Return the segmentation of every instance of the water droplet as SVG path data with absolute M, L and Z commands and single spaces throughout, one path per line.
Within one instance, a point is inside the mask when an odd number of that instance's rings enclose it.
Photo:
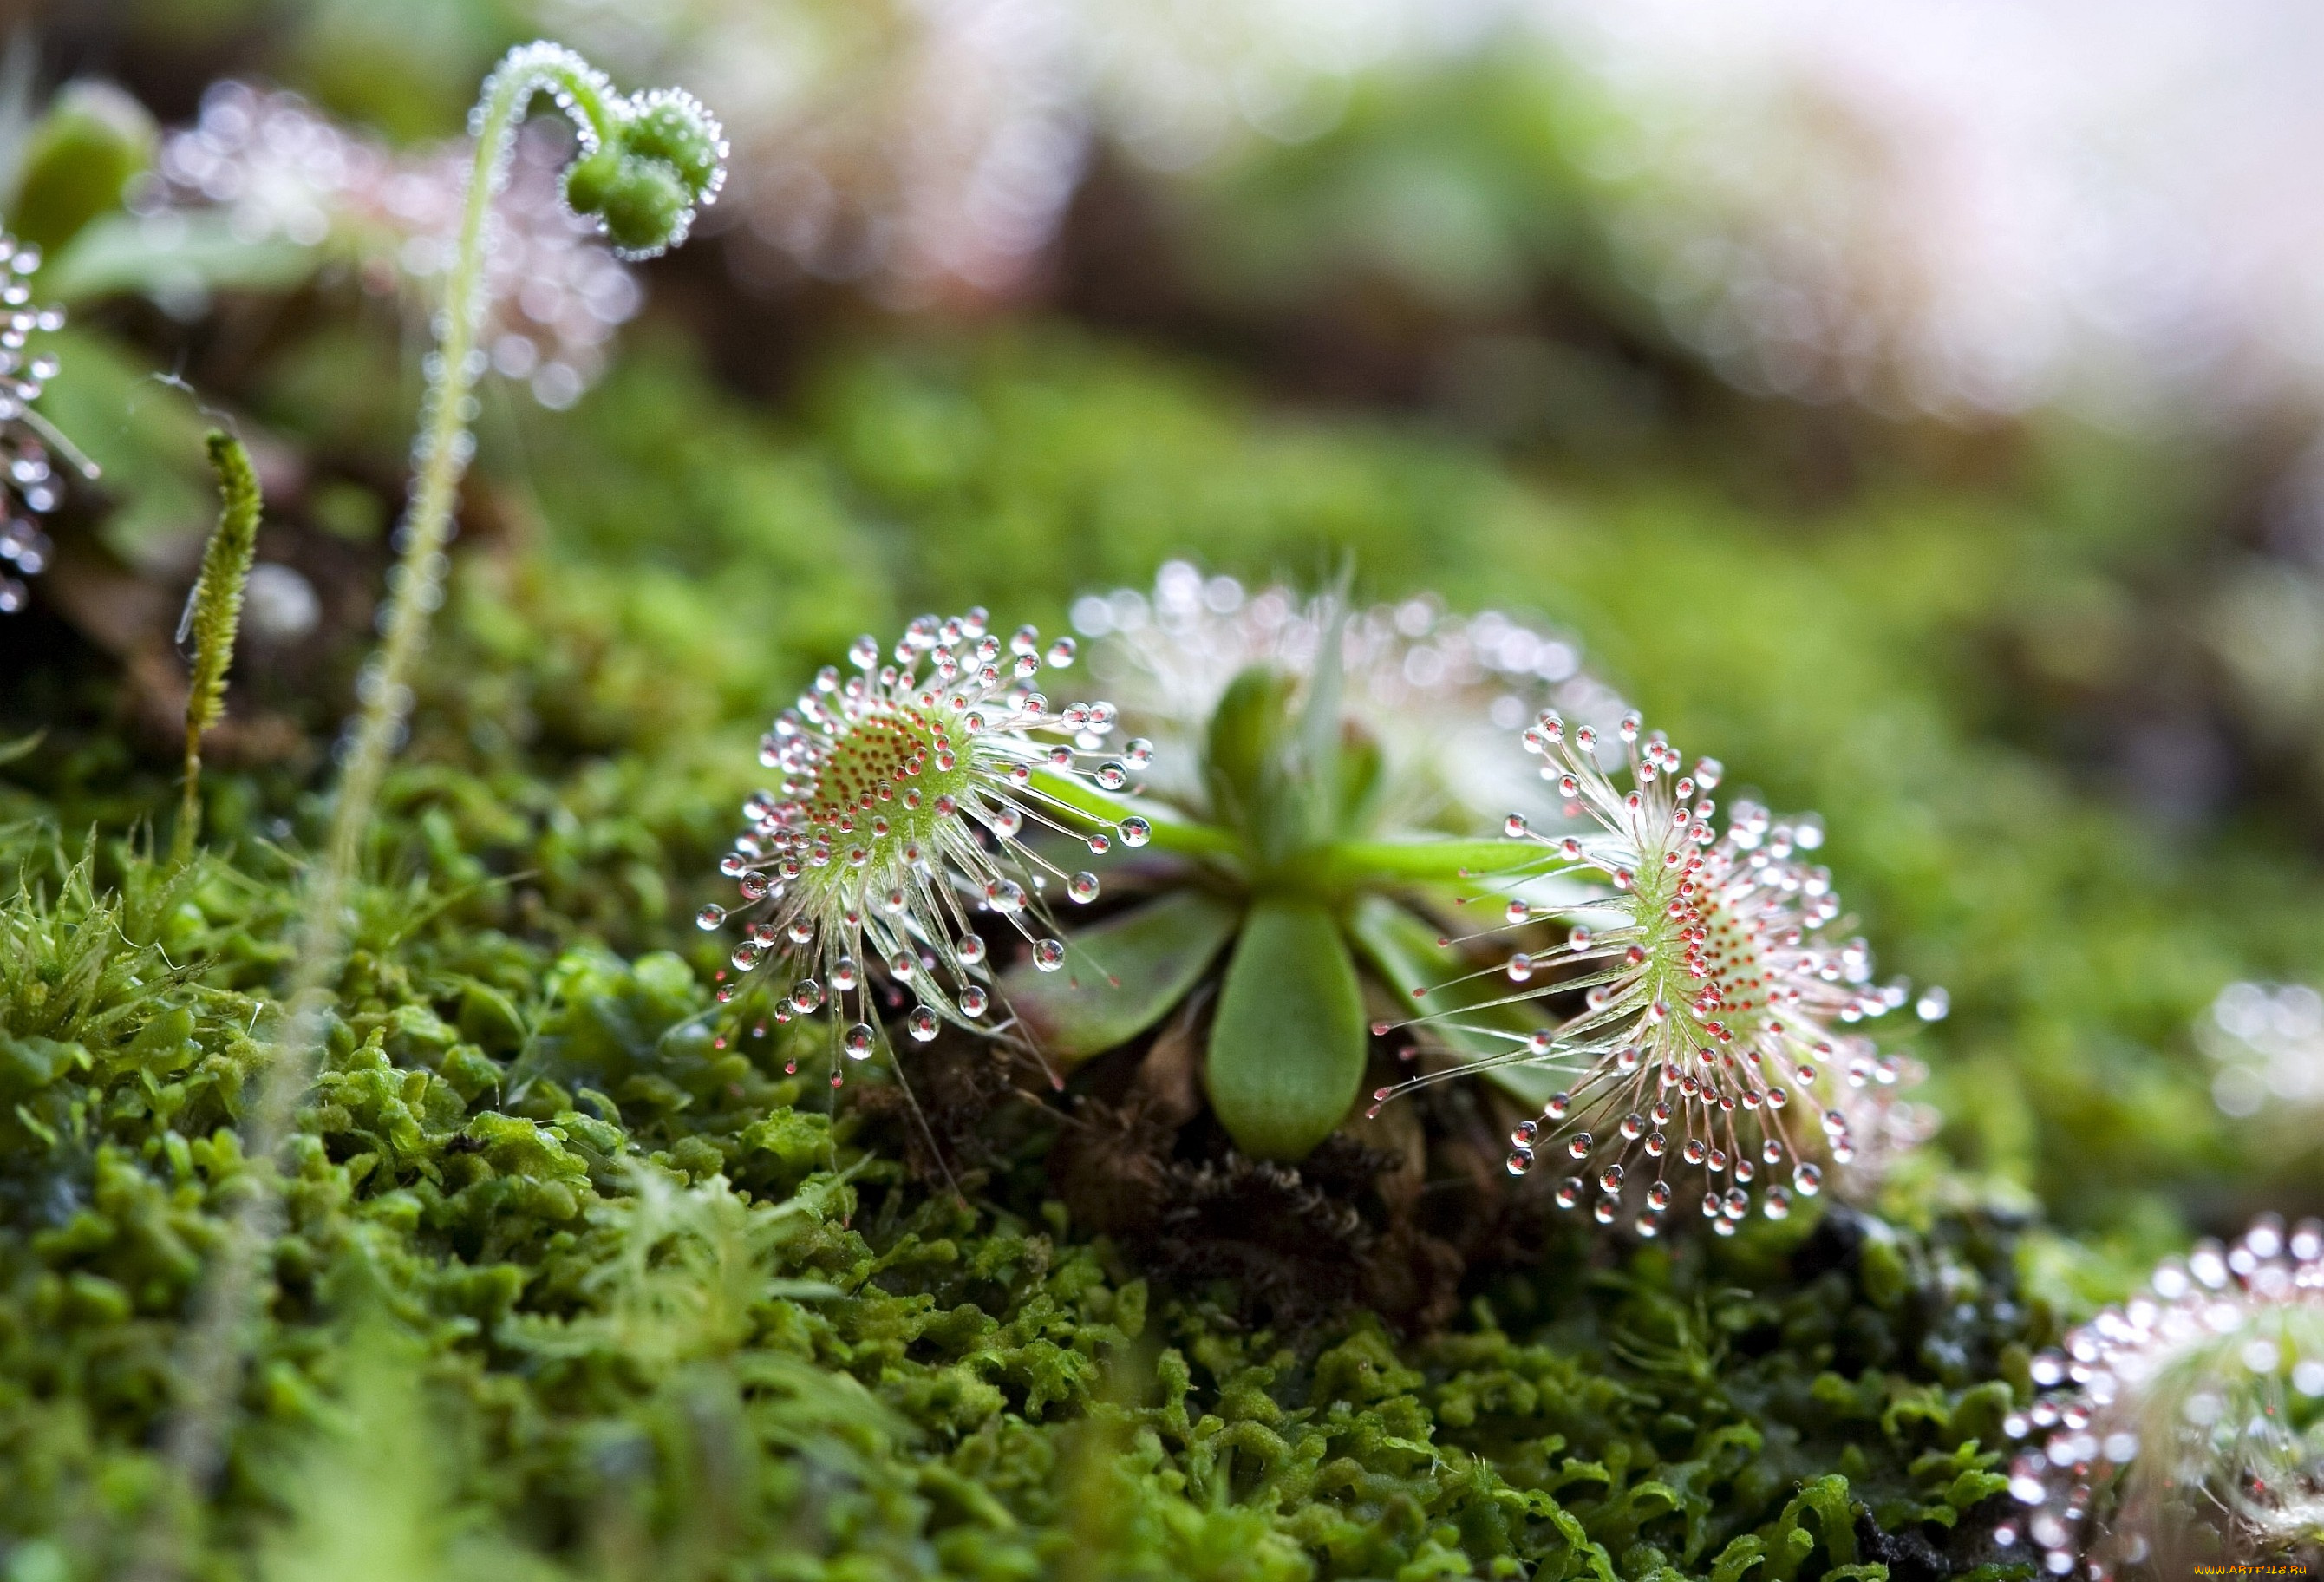
M 1074 902 L 1083 904 L 1093 902 L 1100 894 L 1100 882 L 1094 874 L 1084 871 L 1076 873 L 1069 879 L 1067 887 L 1069 895 Z
M 1585 1190 L 1585 1184 L 1580 1177 L 1569 1177 L 1561 1182 L 1555 1193 L 1555 1201 L 1560 1208 L 1571 1209 L 1577 1205 Z
M 740 971 L 750 971 L 757 966 L 761 958 L 761 951 L 754 942 L 747 941 L 734 948 L 730 958 L 731 962 L 734 968 Z
M 1802 1163 L 1794 1171 L 1794 1186 L 1804 1196 L 1814 1197 L 1821 1190 L 1821 1172 L 1819 1167 L 1812 1163 Z
M 1129 772 L 1124 764 L 1117 761 L 1109 761 L 1101 766 L 1095 772 L 1096 782 L 1103 789 L 1109 791 L 1120 791 L 1129 782 Z
M 859 670 L 870 671 L 879 663 L 881 651 L 877 640 L 869 634 L 858 636 L 848 652 L 850 660 Z
M 697 912 L 696 920 L 698 928 L 706 931 L 717 930 L 724 922 L 727 915 L 726 910 L 722 906 L 714 903 L 706 905 Z
M 1529 956 L 1522 952 L 1512 956 L 1506 964 L 1506 974 L 1511 981 L 1520 983 L 1527 981 L 1532 975 L 1533 965 Z
M 1025 896 L 1022 888 L 1015 881 L 999 880 L 987 884 L 985 893 L 987 902 L 993 911 L 1003 915 L 1013 914 L 1022 910 L 1025 904 Z
M 1566 1150 L 1571 1158 L 1577 1161 L 1586 1158 L 1591 1150 L 1593 1140 L 1591 1133 L 1583 1132 L 1577 1133 L 1567 1142 Z
M 987 955 L 987 945 L 979 935 L 971 932 L 963 934 L 954 945 L 954 956 L 961 965 L 973 967 L 983 962 Z
M 1075 658 L 1076 645 L 1072 637 L 1060 637 L 1053 643 L 1047 653 L 1047 663 L 1059 669 L 1070 667 Z
M 1122 841 L 1129 847 L 1139 847 L 1145 846 L 1150 838 L 1150 825 L 1144 818 L 1134 816 L 1121 820 L 1118 828 Z
M 973 1018 L 982 1017 L 989 1006 L 989 996 L 980 985 L 971 985 L 963 989 L 960 995 L 960 1006 L 964 1015 Z
M 1529 827 L 1526 819 L 1521 814 L 1512 813 L 1506 817 L 1504 828 L 1505 836 L 1509 838 L 1522 837 L 1528 833 Z
M 1054 939 L 1044 939 L 1036 943 L 1033 953 L 1034 963 L 1038 969 L 1046 972 L 1055 972 L 1063 967 L 1066 952 L 1063 941 Z
M 991 817 L 990 826 L 995 835 L 1003 839 L 1013 838 L 1021 830 L 1023 820 L 1022 811 L 1013 804 L 1004 802 L 998 807 Z
M 831 986 L 834 992 L 841 994 L 852 993 L 858 986 L 860 976 L 858 966 L 853 958 L 842 956 L 833 967 L 831 972 Z
M 922 1005 L 915 1008 L 908 1015 L 907 1023 L 908 1032 L 913 1039 L 921 1042 L 932 1041 L 936 1036 L 938 1030 L 938 1017 L 931 1008 Z
M 821 1006 L 824 997 L 822 986 L 813 978 L 803 978 L 795 984 L 789 995 L 790 1004 L 797 1012 L 803 1014 L 812 1013 Z
M 1950 995 L 1944 987 L 1933 986 L 1923 991 L 1915 1006 L 1916 1014 L 1923 1022 L 1934 1022 L 1943 1019 L 1950 1011 Z
M 1123 760 L 1132 771 L 1142 771 L 1149 767 L 1154 759 L 1155 750 L 1152 741 L 1141 737 L 1130 739 L 1124 747 Z
M 1507 1167 L 1508 1173 L 1514 1176 L 1524 1176 L 1531 1168 L 1534 1161 L 1534 1155 L 1531 1149 L 1520 1146 L 1513 1148 L 1508 1157 Z
M 1768 1189 L 1763 1206 L 1763 1212 L 1768 1219 L 1781 1220 L 1788 1217 L 1792 1206 L 1790 1190 L 1779 1186 Z
M 849 1059 L 860 1060 L 868 1058 L 872 1052 L 875 1037 L 874 1031 L 870 1024 L 860 1022 L 849 1028 L 844 1037 L 843 1049 Z

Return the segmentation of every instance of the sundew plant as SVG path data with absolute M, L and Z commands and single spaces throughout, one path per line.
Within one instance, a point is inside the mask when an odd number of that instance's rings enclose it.
M 1912 1069 L 1853 1028 L 1904 1004 L 1908 985 L 1876 985 L 1865 941 L 1832 934 L 1842 910 L 1829 871 L 1806 856 L 1823 843 L 1819 819 L 1773 821 L 1765 807 L 1739 800 L 1717 828 L 1720 763 L 1685 758 L 1633 711 L 1615 727 L 1632 785 L 1621 790 L 1600 767 L 1599 731 L 1545 711 L 1522 736 L 1570 813 L 1585 813 L 1594 830 L 1547 835 L 1511 812 L 1504 833 L 1534 852 L 1493 868 L 1494 893 L 1508 897 L 1497 932 L 1519 933 L 1544 914 L 1569 920 L 1563 940 L 1547 949 L 1511 952 L 1494 975 L 1511 986 L 1469 1009 L 1414 1018 L 1405 1027 L 1455 1026 L 1508 1046 L 1470 1064 L 1488 1069 L 1517 1064 L 1570 1072 L 1572 1078 L 1514 1133 L 1508 1169 L 1522 1175 L 1542 1151 L 1585 1170 L 1562 1180 L 1556 1201 L 1569 1209 L 1589 1196 L 1600 1224 L 1617 1220 L 1630 1186 L 1646 1177 L 1631 1228 L 1652 1237 L 1676 1199 L 1673 1173 L 1701 1186 L 1701 1213 L 1724 1235 L 1749 1211 L 1757 1187 L 1765 1214 L 1777 1219 L 1821 1189 L 1824 1157 L 1844 1166 L 1917 1141 L 1925 1122 L 1887 1096 Z M 1480 1014 L 1580 991 L 1582 1009 L 1560 1022 L 1518 1032 L 1481 1023 Z M 1466 1069 L 1458 1063 L 1376 1092 L 1375 1105 Z M 1584 874 L 1597 895 L 1541 902 L 1530 897 Z M 1943 1015 L 1949 996 L 1935 988 L 1920 995 L 1915 1011 L 1926 1022 Z
M 1609 259 L 1665 222 L 1651 171 L 1610 183 L 1586 83 L 1439 39 L 1419 82 L 1337 33 L 1332 92 L 1289 105 L 1241 51 L 1289 33 L 937 8 L 907 26 L 794 8 L 776 33 L 713 5 L 387 8 L 190 4 L 65 14 L 0 68 L 0 1582 L 862 1582 L 868 1578 L 1244 1582 L 2174 1582 L 2202 1568 L 2324 1565 L 2324 1165 L 2310 1132 L 2313 994 L 2324 942 L 2314 819 L 2171 646 L 2216 637 L 2204 578 L 2311 581 L 2280 438 L 2142 460 L 2130 440 L 2028 420 L 1969 432 L 1746 393 Z M 1170 42 L 1128 109 L 1005 102 L 1093 54 Z M 1265 136 L 1185 143 L 1231 104 Z

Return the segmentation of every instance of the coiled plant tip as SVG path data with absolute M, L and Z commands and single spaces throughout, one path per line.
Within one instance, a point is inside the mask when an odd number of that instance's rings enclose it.
M 173 859 L 181 864 L 191 857 L 200 822 L 199 777 L 201 741 L 223 718 L 226 689 L 248 579 L 254 562 L 262 504 L 261 490 L 244 446 L 222 430 L 208 434 L 206 447 L 221 494 L 220 519 L 208 541 L 178 632 L 179 645 L 193 644 L 186 710 L 182 804 L 173 839 Z
M 473 455 L 474 386 L 489 361 L 477 343 L 486 305 L 484 281 L 491 204 L 507 179 L 519 124 L 534 97 L 547 92 L 577 128 L 581 174 L 566 181 L 567 200 L 601 223 L 618 249 L 630 256 L 650 256 L 682 241 L 698 208 L 713 200 L 723 180 L 726 148 L 718 123 L 691 97 L 673 90 L 624 97 L 574 51 L 539 42 L 512 50 L 487 79 L 469 125 L 475 142 L 458 239 L 438 323 L 438 346 L 428 360 L 407 515 L 394 534 L 398 554 L 379 624 L 384 639 L 358 678 L 361 711 L 340 749 L 342 769 L 325 851 L 306 875 L 284 1019 L 244 1124 L 244 1155 L 262 1163 L 210 1267 L 201 1310 L 186 1338 L 168 1448 L 185 1495 L 198 1494 L 220 1466 L 266 1248 L 277 1233 L 282 1213 L 271 1167 L 290 1132 L 321 1047 L 329 991 L 344 956 L 346 902 L 387 763 L 405 736 L 412 697 L 410 680 L 433 612 L 441 605 L 457 488 Z M 142 1554 L 138 1575 L 163 1577 L 180 1573 L 167 1525 L 177 1519 L 175 1503 L 164 1498 Z

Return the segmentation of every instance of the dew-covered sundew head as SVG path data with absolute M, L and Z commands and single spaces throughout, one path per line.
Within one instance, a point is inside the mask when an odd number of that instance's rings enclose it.
M 2279 1217 L 2261 1217 L 2230 1247 L 2208 1240 L 2158 1266 L 2146 1291 L 2072 1331 L 2062 1349 L 2037 1355 L 2031 1370 L 2038 1398 L 2003 1426 L 2020 1448 L 2010 1466 L 2009 1492 L 2021 1509 L 1996 1530 L 1997 1543 L 2028 1553 L 2048 1575 L 2106 1581 L 2125 1575 L 2186 1575 L 2198 1561 L 2251 1562 L 2295 1544 L 2324 1542 L 2324 1224 L 2305 1220 L 2288 1233 Z
M 32 405 L 58 370 L 54 356 L 28 349 L 31 336 L 63 328 L 62 310 L 33 306 L 29 278 L 41 267 L 41 251 L 0 232 L 0 615 L 22 610 L 29 597 L 24 579 L 46 569 L 52 548 L 41 523 L 62 500 L 60 482 Z
M 1096 899 L 1099 878 L 1065 854 L 1145 845 L 1150 827 L 1136 815 L 1111 816 L 1101 793 L 1120 791 L 1151 761 L 1150 745 L 1134 738 L 1113 746 L 1117 711 L 1104 701 L 1055 708 L 1033 685 L 1044 665 L 1069 667 L 1075 645 L 1066 637 L 1046 647 L 1029 625 L 1005 641 L 989 632 L 984 610 L 949 618 L 918 617 L 888 654 L 868 635 L 852 648 L 853 675 L 827 667 L 761 740 L 761 763 L 782 777 L 743 804 L 747 827 L 720 868 L 738 884 L 746 935 L 733 955 L 738 971 L 785 969 L 795 981 L 776 985 L 779 1020 L 832 1008 L 843 1053 L 862 1059 L 883 1041 L 884 1009 L 901 1011 L 912 1039 L 933 1041 L 942 1024 L 995 1029 L 992 930 L 1012 930 L 1025 941 L 1037 968 L 1056 971 L 1066 959 L 1047 898 L 1051 880 L 1076 905 Z M 728 909 L 709 906 L 697 920 L 707 930 L 726 922 Z
M 1555 1200 L 1652 1237 L 1675 1204 L 1696 1202 L 1719 1235 L 1730 1235 L 1756 1199 L 1771 1218 L 1822 1188 L 1826 1162 L 1864 1165 L 1926 1134 L 1929 1114 L 1895 1097 L 1919 1070 L 1853 1030 L 1911 998 L 1904 984 L 1873 985 L 1871 955 L 1861 939 L 1832 937 L 1842 915 L 1829 871 L 1809 860 L 1823 832 L 1812 817 L 1779 822 L 1752 802 L 1736 803 L 1720 830 L 1712 794 L 1723 772 L 1708 758 L 1687 766 L 1675 747 L 1628 713 L 1615 730 L 1632 785 L 1618 789 L 1602 764 L 1600 734 L 1547 711 L 1524 729 L 1523 741 L 1580 829 L 1543 834 L 1517 813 L 1506 821 L 1512 857 L 1501 869 L 1479 875 L 1499 915 L 1479 938 L 1563 924 L 1566 937 L 1548 948 L 1514 952 L 1479 978 L 1507 983 L 1483 1005 L 1375 1025 L 1376 1032 L 1449 1023 L 1510 1044 L 1504 1054 L 1447 1064 L 1375 1095 L 1376 1106 L 1415 1087 L 1496 1065 L 1540 1065 L 1571 1078 L 1513 1137 L 1508 1169 L 1523 1175 L 1545 1156 L 1565 1172 Z M 1580 1009 L 1523 1032 L 1493 1023 L 1480 1013 L 1575 997 Z M 1917 1004 L 1925 1020 L 1944 1014 L 1943 992 L 1926 992 Z

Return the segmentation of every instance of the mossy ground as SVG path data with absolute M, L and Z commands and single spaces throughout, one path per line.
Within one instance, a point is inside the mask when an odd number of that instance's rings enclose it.
M 171 1523 L 156 1446 L 198 1280 L 247 1172 L 232 1129 L 274 1018 L 298 867 L 318 833 L 324 741 L 360 627 L 237 674 L 228 710 L 293 722 L 209 773 L 208 855 L 180 874 L 144 855 L 173 800 L 168 748 L 141 735 L 134 679 L 45 610 L 7 633 L 6 734 L 45 733 L 0 772 L 9 857 L 0 996 L 0 1574 L 13 1582 L 108 1576 L 158 1531 L 200 1576 L 719 1577 L 1061 1575 L 1808 1578 L 1992 1576 L 1997 1425 L 2028 1353 L 2139 1256 L 2298 1183 L 2300 1161 L 2251 1157 L 2213 1117 L 2184 1028 L 2227 976 L 2316 958 L 2324 891 L 2262 830 L 2172 843 L 2024 747 L 2008 681 L 1978 670 L 1995 630 L 2040 626 L 2057 600 L 2189 552 L 2173 514 L 2090 491 L 2121 467 L 2057 439 L 2002 486 L 1870 485 L 1802 523 L 1676 466 L 1647 484 L 1513 467 L 1459 442 L 1366 421 L 1285 418 L 1226 380 L 1059 329 L 830 352 L 781 419 L 724 395 L 675 343 L 649 336 L 569 417 L 496 405 L 409 748 L 389 782 L 319 1082 L 302 1114 L 273 1281 L 217 1497 Z M 1050 625 L 1079 588 L 1145 579 L 1167 552 L 1252 575 L 1325 573 L 1351 553 L 1366 589 L 1529 607 L 1572 624 L 1651 717 L 1784 804 L 1827 813 L 1832 861 L 1885 962 L 1952 986 L 1957 1015 L 1925 1044 L 1948 1133 L 1877 1206 L 1628 1251 L 1554 1230 L 1531 1264 L 1473 1270 L 1449 1327 L 1400 1335 L 1360 1309 L 1281 1328 L 1232 1281 L 1167 1285 L 1049 1200 L 1039 1124 L 953 1192 L 909 1177 L 893 1121 L 822 1086 L 823 1055 L 725 1026 L 710 999 L 720 948 L 691 929 L 768 713 L 859 632 L 970 601 Z M 367 563 L 329 529 L 331 486 L 388 495 L 412 392 L 382 346 L 324 330 L 277 347 L 235 393 L 308 463 L 273 508 L 277 550 Z

